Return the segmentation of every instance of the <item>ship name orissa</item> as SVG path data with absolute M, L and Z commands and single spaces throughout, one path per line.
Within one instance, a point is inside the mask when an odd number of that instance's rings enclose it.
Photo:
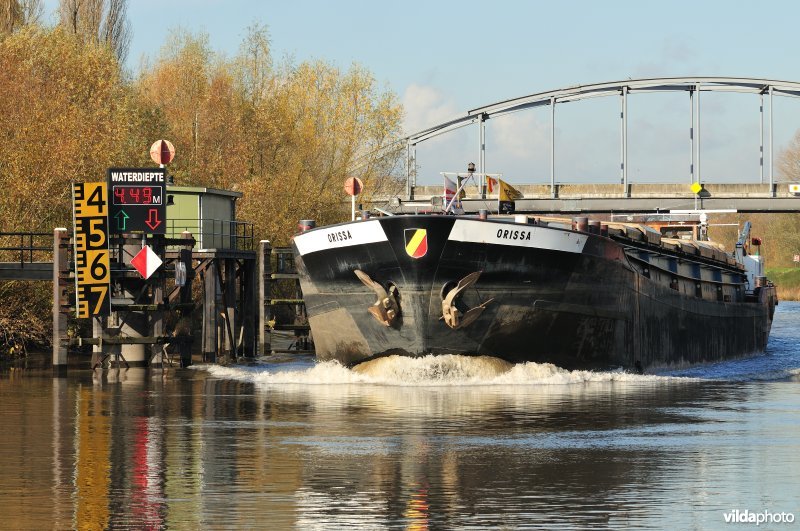
M 498 229 L 497 234 L 497 239 L 523 240 L 531 240 L 531 232 L 529 231 L 512 230 L 504 229 Z
M 343 230 L 335 232 L 331 233 L 328 233 L 327 238 L 328 236 L 328 241 L 332 243 L 335 242 L 354 239 L 349 230 Z

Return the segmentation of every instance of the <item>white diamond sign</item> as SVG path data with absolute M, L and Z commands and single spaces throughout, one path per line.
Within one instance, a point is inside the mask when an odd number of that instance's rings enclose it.
M 153 251 L 150 246 L 145 246 L 130 262 L 133 267 L 141 274 L 144 279 L 148 279 L 162 264 L 162 260 Z

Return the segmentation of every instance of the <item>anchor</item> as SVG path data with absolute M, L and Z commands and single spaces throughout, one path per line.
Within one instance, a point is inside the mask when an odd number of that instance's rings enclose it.
M 375 280 L 371 279 L 369 275 L 360 270 L 354 270 L 355 275 L 359 278 L 364 285 L 374 290 L 377 297 L 377 301 L 367 309 L 373 317 L 380 323 L 388 327 L 391 325 L 400 313 L 400 308 L 398 300 L 399 292 L 396 286 L 390 285 L 388 290 L 381 284 Z
M 456 287 L 449 291 L 444 297 L 442 301 L 442 318 L 451 329 L 457 329 L 466 327 L 476 320 L 481 314 L 489 303 L 495 300 L 492 298 L 471 309 L 463 313 L 456 307 L 455 302 L 464 290 L 475 284 L 480 276 L 481 271 L 477 271 L 469 274 L 459 281 Z

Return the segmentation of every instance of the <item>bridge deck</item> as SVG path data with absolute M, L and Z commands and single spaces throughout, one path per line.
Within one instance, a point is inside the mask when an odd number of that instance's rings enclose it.
M 26 262 L 22 263 L 18 262 L 0 262 L 0 281 L 13 280 L 45 280 L 50 281 L 53 277 L 53 266 L 52 262 Z
M 698 197 L 689 188 L 689 184 L 630 184 L 626 187 L 620 184 L 558 184 L 552 187 L 548 184 L 521 185 L 513 184 L 525 197 L 515 201 L 516 211 L 527 213 L 593 213 L 663 211 L 701 208 L 711 210 L 730 209 L 746 213 L 769 212 L 800 212 L 800 197 L 789 192 L 789 183 L 763 184 L 706 184 Z M 397 211 L 416 212 L 431 208 L 434 202 L 438 208 L 443 190 L 441 186 L 418 186 L 413 189 L 413 199 L 403 199 Z M 465 212 L 472 213 L 484 208 L 496 209 L 497 199 L 496 194 L 481 198 L 477 186 L 469 186 L 465 188 L 468 197 L 462 201 Z

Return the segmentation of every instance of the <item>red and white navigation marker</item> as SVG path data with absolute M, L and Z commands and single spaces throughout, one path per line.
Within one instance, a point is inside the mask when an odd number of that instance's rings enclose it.
M 133 267 L 141 274 L 144 279 L 148 279 L 162 264 L 162 260 L 157 256 L 149 246 L 145 246 L 130 262 Z
M 344 189 L 347 194 L 351 196 L 352 214 L 352 221 L 356 220 L 355 219 L 355 206 L 356 196 L 360 194 L 363 190 L 363 182 L 359 178 L 355 177 L 351 177 L 345 180 Z

